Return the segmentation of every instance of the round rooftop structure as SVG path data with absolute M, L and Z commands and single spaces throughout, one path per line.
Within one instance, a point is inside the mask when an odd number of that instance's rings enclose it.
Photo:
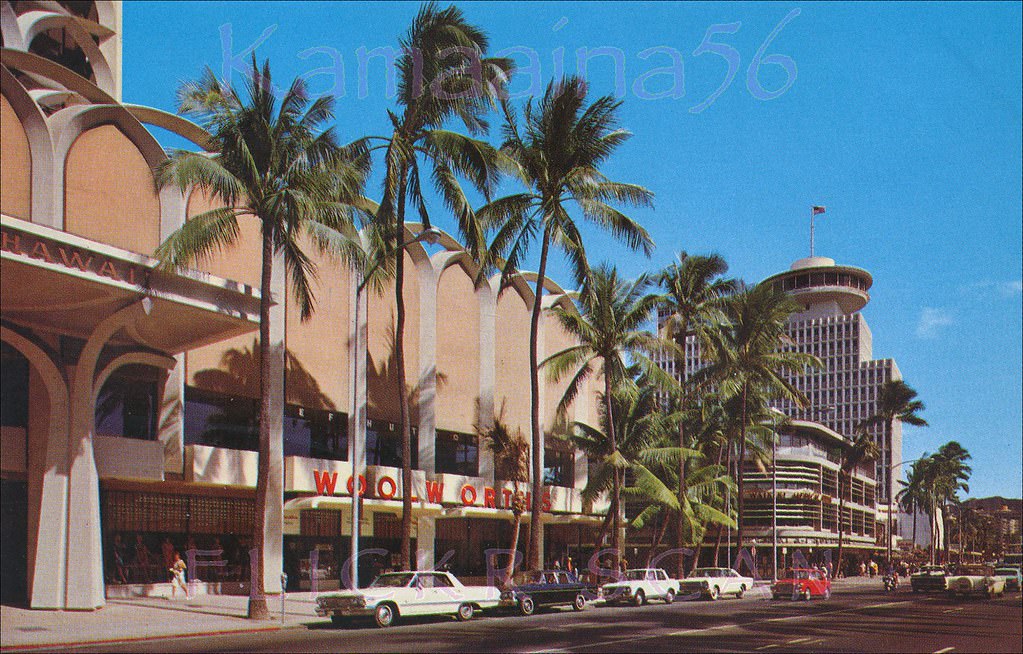
M 762 283 L 774 284 L 808 307 L 817 304 L 835 302 L 845 315 L 860 311 L 869 301 L 869 290 L 872 285 L 872 277 L 866 270 L 852 266 L 838 265 L 830 258 L 817 256 L 801 259 L 794 262 L 788 271 L 769 276 Z

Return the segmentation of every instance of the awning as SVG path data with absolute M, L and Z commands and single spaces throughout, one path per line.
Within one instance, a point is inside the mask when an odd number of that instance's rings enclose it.
M 289 513 L 304 510 L 314 510 L 318 509 L 351 511 L 351 496 L 307 496 L 288 500 L 284 505 L 284 512 Z M 403 509 L 402 501 L 398 500 L 388 500 L 363 498 L 361 505 L 364 512 L 385 512 L 400 515 Z M 413 513 L 419 517 L 432 515 L 439 516 L 444 510 L 439 504 L 413 503 Z
M 2 234 L 0 307 L 5 321 L 46 332 L 55 332 L 87 339 L 103 321 L 130 304 L 143 300 L 146 311 L 124 326 L 111 340 L 112 345 L 134 346 L 173 354 L 257 330 L 259 317 L 259 291 L 248 286 L 195 271 L 167 272 L 157 270 L 157 261 L 149 257 L 47 227 L 4 215 L 0 221 Z

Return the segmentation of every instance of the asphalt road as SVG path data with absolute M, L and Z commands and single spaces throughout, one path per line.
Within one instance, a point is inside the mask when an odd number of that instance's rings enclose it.
M 730 652 L 1019 652 L 1023 651 L 1023 606 L 1019 592 L 992 600 L 951 601 L 942 596 L 914 595 L 906 589 L 892 595 L 863 586 L 836 589 L 831 599 L 806 602 L 770 601 L 759 587 L 741 600 L 677 602 L 670 606 L 655 602 L 643 607 L 589 606 L 579 613 L 555 608 L 527 618 L 515 615 L 479 616 L 463 624 L 447 618 L 407 620 L 385 630 L 365 623 L 341 629 L 314 617 L 302 626 L 277 632 L 130 643 L 122 647 L 103 646 L 102 651 L 288 652 L 292 651 L 343 652 Z M 87 647 L 72 651 L 100 651 Z

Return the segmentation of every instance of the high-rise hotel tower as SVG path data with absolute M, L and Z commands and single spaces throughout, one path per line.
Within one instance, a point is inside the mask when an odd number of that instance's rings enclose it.
M 825 365 L 822 369 L 787 377 L 811 402 L 807 409 L 799 409 L 789 401 L 776 401 L 775 406 L 793 419 L 817 422 L 851 439 L 857 425 L 874 414 L 881 386 L 888 381 L 902 379 L 894 359 L 873 359 L 871 330 L 860 312 L 868 302 L 872 278 L 868 271 L 855 267 L 836 264 L 834 260 L 826 257 L 809 257 L 794 262 L 789 270 L 769 277 L 761 283 L 776 284 L 800 303 L 804 309 L 788 318 L 788 334 L 792 341 L 791 350 L 817 355 Z M 882 454 L 876 462 L 877 502 L 887 504 L 893 493 L 892 465 L 901 462 L 902 442 L 901 424 L 873 426 L 870 431 Z M 687 370 L 690 374 L 703 366 L 698 343 L 691 339 L 686 344 Z

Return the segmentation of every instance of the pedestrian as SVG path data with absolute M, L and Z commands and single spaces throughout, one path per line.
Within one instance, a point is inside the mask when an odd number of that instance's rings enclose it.
M 175 551 L 173 555 L 173 563 L 169 570 L 172 576 L 171 582 L 172 584 L 172 597 L 176 596 L 176 591 L 179 586 L 182 588 L 186 600 L 190 599 L 188 593 L 188 589 L 186 581 L 186 573 L 187 567 L 185 563 L 181 558 L 180 554 Z
M 175 548 L 170 539 L 169 536 L 165 536 L 161 545 L 161 550 L 163 557 L 165 566 L 169 567 L 173 566 L 174 558 Z
M 123 584 L 127 584 L 127 547 L 123 542 L 121 534 L 117 533 L 114 538 L 114 542 L 112 546 L 112 551 L 114 562 L 114 581 Z
M 862 576 L 861 577 L 866 575 L 866 567 L 865 563 L 861 561 L 859 565 L 859 576 Z
M 566 564 L 566 570 L 569 572 L 575 572 L 573 565 L 573 561 L 571 557 L 567 557 Z

